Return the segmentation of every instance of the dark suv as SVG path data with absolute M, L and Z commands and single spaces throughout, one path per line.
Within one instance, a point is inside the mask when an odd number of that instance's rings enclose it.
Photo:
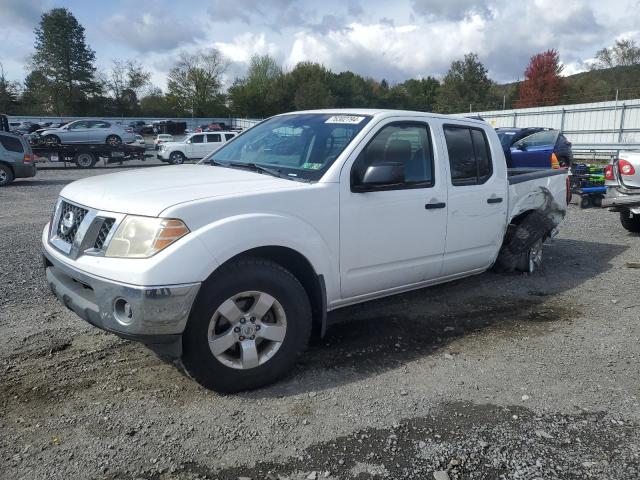
M 36 176 L 36 167 L 34 161 L 34 156 L 31 148 L 24 138 L 19 135 L 7 132 L 0 131 L 0 187 L 10 184 L 16 178 L 24 178 Z

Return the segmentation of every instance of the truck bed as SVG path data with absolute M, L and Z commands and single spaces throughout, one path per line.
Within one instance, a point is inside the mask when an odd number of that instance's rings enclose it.
M 508 181 L 510 185 L 518 184 L 532 180 L 537 179 L 554 176 L 555 175 L 567 175 L 567 169 L 546 169 L 524 168 L 507 168 Z

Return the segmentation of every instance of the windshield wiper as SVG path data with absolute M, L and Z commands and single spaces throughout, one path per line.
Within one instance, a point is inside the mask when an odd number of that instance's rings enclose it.
M 307 180 L 285 174 L 279 169 L 271 168 L 251 162 L 246 163 L 242 162 L 223 162 L 211 159 L 212 166 L 213 165 L 221 166 L 229 168 L 236 168 L 249 170 L 255 172 L 267 174 L 276 177 L 296 181 L 305 181 Z

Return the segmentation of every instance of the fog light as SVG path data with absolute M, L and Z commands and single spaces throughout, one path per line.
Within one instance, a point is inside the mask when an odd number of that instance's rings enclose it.
M 133 310 L 131 304 L 123 298 L 117 298 L 114 303 L 114 316 L 117 321 L 121 324 L 126 326 L 130 325 L 133 321 Z

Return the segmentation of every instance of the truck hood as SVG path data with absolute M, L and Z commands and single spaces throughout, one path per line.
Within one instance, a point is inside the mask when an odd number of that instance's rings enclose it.
M 162 211 L 177 204 L 215 197 L 240 195 L 259 191 L 303 188 L 307 184 L 249 171 L 206 165 L 181 165 L 139 169 L 133 171 L 94 176 L 71 183 L 62 190 L 61 196 L 71 201 L 91 208 L 113 212 L 151 216 L 159 216 Z

